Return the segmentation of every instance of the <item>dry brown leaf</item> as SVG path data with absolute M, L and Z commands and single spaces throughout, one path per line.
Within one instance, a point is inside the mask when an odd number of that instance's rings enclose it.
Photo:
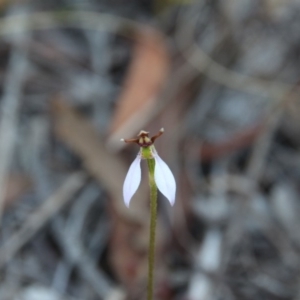
M 203 143 L 200 152 L 202 162 L 203 161 L 210 161 L 229 154 L 233 152 L 250 146 L 261 132 L 263 128 L 263 124 L 259 123 L 252 127 L 247 128 L 240 132 L 225 140 L 214 143 Z
M 169 69 L 169 58 L 165 42 L 162 35 L 159 32 L 149 29 L 136 33 L 136 43 L 131 64 L 125 80 L 123 90 L 118 101 L 118 103 L 111 125 L 110 136 L 107 143 L 113 149 L 119 149 L 124 145 L 119 143 L 120 138 L 133 136 L 138 131 L 143 128 L 148 121 L 152 119 L 152 112 L 157 100 L 157 97 L 167 77 Z
M 83 165 L 90 174 L 106 188 L 113 200 L 113 205 L 115 210 L 126 218 L 139 220 L 133 213 L 125 208 L 122 197 L 122 187 L 124 179 L 126 175 L 127 169 L 125 165 L 121 159 L 107 150 L 104 145 L 99 135 L 91 123 L 74 109 L 61 99 L 57 99 L 53 102 L 52 109 L 54 120 L 54 132 L 59 139 L 70 147 L 72 151 L 80 157 L 83 161 Z
M 6 191 L 4 203 L 5 203 L 5 207 L 7 207 L 11 205 L 23 194 L 31 187 L 31 182 L 27 175 L 21 174 L 12 174 L 7 178 L 6 183 L 7 183 L 6 187 Z

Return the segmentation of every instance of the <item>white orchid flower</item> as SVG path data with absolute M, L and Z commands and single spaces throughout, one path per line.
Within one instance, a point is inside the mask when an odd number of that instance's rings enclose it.
M 157 153 L 153 144 L 156 139 L 164 132 L 163 127 L 159 132 L 159 133 L 151 138 L 149 138 L 149 132 L 142 131 L 138 134 L 138 138 L 134 139 L 122 140 L 128 143 L 137 143 L 141 148 L 137 156 L 131 165 L 126 176 L 123 187 L 123 192 L 124 202 L 128 208 L 131 200 L 131 199 L 137 190 L 140 184 L 141 180 L 141 168 L 140 164 L 142 159 L 154 159 L 155 163 L 154 174 L 154 179 L 157 187 L 160 191 L 169 201 L 172 206 L 175 203 L 176 185 L 174 177 L 170 169 L 164 161 L 160 157 Z

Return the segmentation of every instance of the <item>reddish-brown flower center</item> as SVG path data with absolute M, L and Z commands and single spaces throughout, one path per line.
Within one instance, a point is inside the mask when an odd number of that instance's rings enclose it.
M 123 139 L 121 140 L 127 143 L 136 143 L 141 147 L 148 147 L 152 145 L 157 138 L 163 134 L 164 130 L 162 127 L 159 132 L 157 134 L 150 138 L 149 136 L 149 132 L 142 130 L 138 135 L 137 134 L 138 138 L 128 139 Z

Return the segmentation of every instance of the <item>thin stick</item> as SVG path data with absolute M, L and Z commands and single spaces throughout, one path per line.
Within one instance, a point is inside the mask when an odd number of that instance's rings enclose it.
M 0 226 L 2 217 L 7 185 L 7 174 L 8 174 L 12 163 L 15 145 L 16 145 L 16 140 L 20 102 L 23 81 L 26 75 L 26 71 L 28 67 L 28 63 L 26 55 L 26 50 L 24 53 L 24 46 L 21 50 L 22 44 L 27 37 L 27 35 L 20 37 L 15 37 L 12 41 L 16 47 L 12 51 L 9 61 L 8 68 L 3 87 L 4 89 L 1 99 L 0 126 Z M 26 18 L 25 16 L 21 25 L 26 29 L 26 24 L 24 24 Z
M 73 174 L 69 176 L 61 187 L 42 204 L 37 210 L 32 213 L 17 232 L 9 238 L 6 242 L 0 249 L 0 270 L 5 264 L 5 263 L 9 262 L 14 256 L 36 233 L 72 199 L 72 196 L 81 188 L 82 188 L 85 182 L 86 176 L 84 172 L 79 172 Z

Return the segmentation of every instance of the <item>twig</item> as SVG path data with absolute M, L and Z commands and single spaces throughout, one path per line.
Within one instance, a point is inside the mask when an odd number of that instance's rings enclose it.
M 255 182 L 258 180 L 261 173 L 267 161 L 266 156 L 270 149 L 273 136 L 279 124 L 284 111 L 285 106 L 289 103 L 298 99 L 299 89 L 296 85 L 285 97 L 275 99 L 276 101 L 272 103 L 267 114 L 265 118 L 265 127 L 258 139 L 256 143 L 251 156 L 249 160 L 247 171 L 248 176 Z
M 205 75 L 212 80 L 220 84 L 233 89 L 236 90 L 260 96 L 267 95 L 271 98 L 280 99 L 284 98 L 294 87 L 294 85 L 278 81 L 269 81 L 260 79 L 235 72 L 219 64 L 201 49 L 195 41 L 195 34 L 197 27 L 197 22 L 199 14 L 199 10 L 196 10 L 193 6 L 193 11 L 194 15 L 190 15 L 186 16 L 183 12 L 180 17 L 179 26 L 178 25 L 179 30 L 175 37 L 176 44 L 187 62 L 193 67 Z
M 88 185 L 79 196 L 75 203 L 72 207 L 69 219 L 64 226 L 64 234 L 66 238 L 79 239 L 84 223 L 86 216 L 91 205 L 99 196 L 99 190 L 93 185 Z M 58 266 L 56 276 L 54 277 L 53 284 L 56 290 L 59 290 L 63 293 L 67 287 L 70 276 L 72 271 L 75 265 L 63 258 Z M 55 218 L 54 223 L 58 223 L 57 218 Z M 56 230 L 55 232 L 55 238 L 57 235 Z M 60 238 L 59 241 L 60 244 Z
M 66 259 L 68 259 L 71 264 L 75 264 L 78 268 L 83 276 L 90 284 L 99 297 L 104 298 L 108 295 L 111 291 L 112 286 L 105 275 L 100 270 L 95 268 L 95 263 L 90 259 L 81 243 L 80 243 L 79 239 L 69 236 L 63 231 L 61 226 L 62 220 L 57 218 L 55 222 L 52 223 L 52 228 L 59 243 L 65 255 Z
M 26 27 L 22 26 L 25 16 L 23 15 L 10 16 L 0 20 L 0 35 L 24 34 L 26 32 L 34 30 L 41 30 L 68 27 L 74 27 L 89 30 L 105 31 L 115 33 L 132 38 L 131 30 L 118 31 L 123 28 L 134 30 L 141 30 L 142 26 L 149 27 L 147 26 L 129 19 L 109 14 L 87 11 L 77 11 L 79 12 L 64 10 L 59 11 L 35 12 L 27 15 L 30 21 Z
M 269 119 L 264 130 L 262 132 L 258 138 L 255 144 L 251 157 L 250 157 L 247 169 L 247 175 L 255 182 L 259 181 L 259 176 L 261 175 L 264 167 L 267 161 L 266 156 L 269 151 L 273 137 L 274 133 L 278 126 L 282 115 L 282 111 L 276 111 Z
M 214 283 L 209 277 L 206 273 L 213 272 L 217 272 L 220 267 L 221 263 L 222 234 L 220 230 L 212 227 L 212 228 L 208 230 L 204 238 L 203 243 L 197 253 L 195 259 L 195 265 L 196 269 L 194 274 L 192 275 L 187 293 L 189 299 L 193 300 L 200 299 L 208 299 L 212 298 L 214 287 Z
M 15 40 L 16 48 L 13 50 L 9 60 L 7 77 L 5 78 L 1 109 L 0 124 L 0 226 L 2 217 L 4 203 L 4 199 L 6 194 L 6 185 L 7 175 L 11 166 L 16 138 L 16 134 L 18 122 L 19 105 L 20 101 L 22 85 L 27 68 L 27 60 L 26 53 L 20 47 L 24 37 L 19 40 Z M 25 28 L 25 21 L 23 18 L 23 22 L 19 24 Z M 4 25 L 6 25 L 6 21 L 4 19 Z
M 0 268 L 4 266 L 8 261 L 12 259 L 15 254 L 48 222 L 50 218 L 57 214 L 72 198 L 73 195 L 81 188 L 82 188 L 85 182 L 86 176 L 83 172 L 79 172 L 72 175 L 67 179 L 60 189 L 59 189 L 42 204 L 36 211 L 31 214 L 19 230 L 12 236 L 9 239 L 0 250 Z
M 99 193 L 98 189 L 92 184 L 87 187 L 79 196 L 76 203 L 73 207 L 67 224 L 65 222 L 61 217 L 57 216 L 53 221 L 51 225 L 53 236 L 61 248 L 63 253 L 63 259 L 60 264 L 61 265 L 67 262 L 66 268 L 66 272 L 64 275 L 64 283 L 59 287 L 63 289 L 66 287 L 69 274 L 68 274 L 75 265 L 79 270 L 80 276 L 87 281 L 98 296 L 102 298 L 109 294 L 111 285 L 104 274 L 96 266 L 96 264 L 87 253 L 80 240 L 80 234 L 84 223 L 85 217 L 91 204 L 95 201 Z M 51 180 L 49 180 L 50 174 L 47 174 L 43 159 L 41 160 L 40 152 L 38 151 L 32 154 L 36 156 L 32 171 L 38 188 L 38 194 L 43 197 L 48 194 L 51 189 Z M 41 140 L 44 132 L 38 132 L 36 135 L 35 148 L 40 149 L 41 147 L 37 145 Z M 53 284 L 57 285 L 57 277 Z

